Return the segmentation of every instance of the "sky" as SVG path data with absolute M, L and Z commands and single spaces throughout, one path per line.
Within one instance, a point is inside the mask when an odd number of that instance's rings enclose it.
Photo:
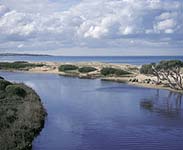
M 183 0 L 0 0 L 0 53 L 25 53 L 61 55 L 67 55 L 71 56 L 80 55 L 105 55 L 121 56 L 140 55 L 183 55 Z

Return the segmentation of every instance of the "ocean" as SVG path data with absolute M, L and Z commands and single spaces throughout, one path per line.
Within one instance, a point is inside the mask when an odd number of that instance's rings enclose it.
M 162 60 L 183 60 L 183 56 L 47 56 L 43 55 L 39 56 L 33 55 L 9 55 L 7 56 L 0 56 L 0 61 L 22 61 L 41 62 L 45 61 L 56 62 L 95 62 L 114 63 L 118 63 L 138 65 L 146 64 L 156 62 L 158 62 Z

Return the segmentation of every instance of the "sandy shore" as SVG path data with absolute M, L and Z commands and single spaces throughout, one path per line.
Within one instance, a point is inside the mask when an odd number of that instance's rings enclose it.
M 125 64 L 112 64 L 108 63 L 92 62 L 81 62 L 67 63 L 47 62 L 33 62 L 36 64 L 44 64 L 44 66 L 40 67 L 31 68 L 23 70 L 5 70 L 8 71 L 20 71 L 34 73 L 44 73 L 57 74 L 65 76 L 79 77 L 80 78 L 94 79 L 98 78 L 102 80 L 109 81 L 125 83 L 131 85 L 142 87 L 149 88 L 163 89 L 172 91 L 176 92 L 180 92 L 183 93 L 183 91 L 178 90 L 174 90 L 167 86 L 166 83 L 163 83 L 159 85 L 156 84 L 156 77 L 154 76 L 150 76 L 144 75 L 139 73 L 140 66 Z M 59 70 L 58 69 L 60 65 L 65 65 L 63 64 L 68 64 L 75 65 L 79 67 L 90 66 L 90 67 L 94 67 L 98 70 L 88 73 L 81 73 L 77 71 L 65 72 L 59 72 Z M 111 76 L 105 77 L 101 75 L 100 70 L 106 67 L 110 67 L 124 70 L 130 72 L 131 72 L 131 74 L 127 76 Z

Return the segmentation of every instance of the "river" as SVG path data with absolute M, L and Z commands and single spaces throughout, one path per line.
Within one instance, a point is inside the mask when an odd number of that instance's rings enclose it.
M 119 83 L 100 81 L 99 79 L 93 80 L 64 77 L 58 75 L 46 74 L 20 73 L 0 72 L 0 75 L 11 81 L 22 82 L 32 87 L 40 96 L 48 114 L 44 128 L 38 137 L 33 141 L 33 150 L 156 150 L 182 150 L 183 146 L 183 104 L 180 102 L 183 100 L 182 95 L 165 90 L 161 90 L 142 88 Z M 151 100 L 154 104 L 154 109 L 146 109 L 140 106 L 140 101 Z

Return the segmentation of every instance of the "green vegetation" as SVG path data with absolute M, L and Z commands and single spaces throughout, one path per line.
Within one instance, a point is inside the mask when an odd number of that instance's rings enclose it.
M 46 113 L 42 105 L 39 97 L 34 91 L 23 84 L 14 84 L 10 82 L 3 79 L 0 79 L 0 149 L 3 150 L 22 150 L 26 149 L 27 150 L 31 149 L 32 142 L 35 136 L 37 136 L 42 128 L 44 124 L 44 120 L 46 115 Z
M 7 86 L 13 84 L 11 83 L 10 82 L 3 79 L 0 79 L 0 90 L 5 90 L 5 89 Z
M 92 67 L 82 67 L 77 70 L 81 73 L 87 73 L 92 72 L 98 70 L 96 68 Z
M 154 73 L 153 72 L 152 66 L 155 64 L 144 64 L 146 65 L 142 65 L 142 67 L 140 69 L 140 73 L 143 74 L 147 74 L 148 75 L 149 73 L 149 75 Z
M 183 62 L 179 60 L 169 60 L 167 61 L 162 61 L 158 63 L 154 63 L 147 65 L 143 65 L 140 70 L 141 73 L 146 74 L 151 74 L 157 77 L 157 84 L 158 84 L 163 81 L 164 81 L 168 82 L 168 86 L 172 88 L 173 89 L 179 90 L 183 90 L 183 86 L 182 82 L 183 78 L 181 73 L 181 69 L 183 66 Z
M 15 62 L 11 62 L 13 63 L 7 62 L 0 62 L 0 69 L 6 70 L 11 69 L 23 69 L 37 67 L 41 67 L 45 65 L 41 64 L 36 64 L 30 63 L 23 61 L 19 61 Z
M 18 85 L 8 85 L 6 88 L 6 92 L 10 95 L 16 95 L 21 97 L 25 97 L 26 96 L 26 92 L 23 88 Z
M 105 76 L 114 75 L 119 76 L 131 74 L 130 72 L 125 71 L 121 69 L 111 68 L 109 67 L 105 67 L 107 68 L 103 68 L 101 71 L 101 74 Z
M 68 71 L 73 70 L 77 70 L 79 68 L 77 66 L 68 64 L 64 64 L 66 65 L 62 65 L 59 67 L 59 71 L 65 72 Z

